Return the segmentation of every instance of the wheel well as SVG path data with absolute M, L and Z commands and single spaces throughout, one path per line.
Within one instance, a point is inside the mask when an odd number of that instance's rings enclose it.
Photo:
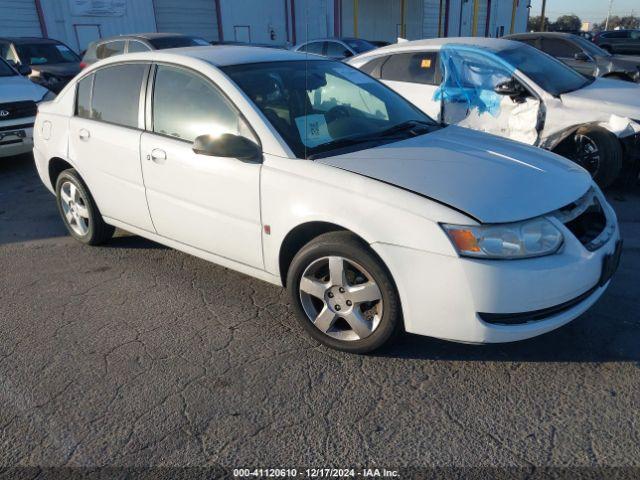
M 322 234 L 335 231 L 350 231 L 338 225 L 326 222 L 309 222 L 304 224 L 299 225 L 289 232 L 284 239 L 281 246 L 279 256 L 279 264 L 280 274 L 283 286 L 286 286 L 287 275 L 289 267 L 293 259 L 299 250 L 311 240 Z
M 51 159 L 48 166 L 49 178 L 52 186 L 55 190 L 56 186 L 57 179 L 61 172 L 68 169 L 73 168 L 71 164 L 60 158 L 54 157 L 56 158 Z

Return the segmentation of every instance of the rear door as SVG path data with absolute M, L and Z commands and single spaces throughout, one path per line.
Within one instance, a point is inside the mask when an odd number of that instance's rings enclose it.
M 76 107 L 75 114 L 69 121 L 69 156 L 78 167 L 103 215 L 150 232 L 154 232 L 146 201 L 139 150 L 144 118 L 144 99 L 142 94 L 150 64 L 136 62 L 112 65 L 99 69 L 77 83 Z
M 439 55 L 437 51 L 402 53 L 390 55 L 384 63 L 379 66 L 379 79 L 385 83 L 434 119 L 439 119 L 441 107 L 440 102 L 434 98 L 442 79 L 439 62 Z
M 159 234 L 172 240 L 254 267 L 263 268 L 259 190 L 261 164 L 243 162 L 237 159 L 208 156 L 194 153 L 192 149 L 194 139 L 201 135 L 237 134 L 258 141 L 242 116 L 220 90 L 208 79 L 192 71 L 175 66 L 158 65 L 153 80 L 153 95 L 149 97 L 147 108 L 148 115 L 147 130 L 142 136 L 141 150 L 148 203 L 153 222 Z

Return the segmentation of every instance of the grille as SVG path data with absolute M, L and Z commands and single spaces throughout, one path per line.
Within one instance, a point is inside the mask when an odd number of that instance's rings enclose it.
M 37 111 L 37 106 L 35 102 L 31 101 L 21 101 L 23 102 L 1 103 L 0 106 L 0 121 L 21 118 L 32 117 L 36 115 Z
M 603 245 L 610 237 L 615 227 L 612 225 L 608 224 L 606 215 L 602 205 L 594 190 L 590 189 L 583 197 L 562 208 L 556 212 L 556 216 L 567 228 L 587 249 L 592 251 L 597 249 Z

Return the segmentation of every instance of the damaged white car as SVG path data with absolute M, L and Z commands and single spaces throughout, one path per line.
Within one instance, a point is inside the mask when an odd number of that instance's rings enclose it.
M 348 63 L 381 80 L 431 116 L 446 124 L 455 124 L 505 137 L 556 152 L 574 161 L 586 169 L 601 186 L 609 186 L 620 174 L 625 163 L 630 166 L 637 164 L 640 154 L 640 86 L 629 82 L 584 76 L 552 57 L 528 45 L 503 39 L 479 38 L 458 38 L 454 39 L 434 39 L 406 42 L 382 48 L 350 59 Z

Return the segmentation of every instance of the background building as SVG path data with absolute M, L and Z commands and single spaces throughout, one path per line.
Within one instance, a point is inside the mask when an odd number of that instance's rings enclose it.
M 78 50 L 83 50 L 89 42 L 98 38 L 121 34 L 158 31 L 187 33 L 201 36 L 209 40 L 239 41 L 282 45 L 298 43 L 307 39 L 331 36 L 355 36 L 368 39 L 395 42 L 398 36 L 411 39 L 445 36 L 497 36 L 526 30 L 530 0 L 0 0 L 0 36 L 47 36 L 61 40 Z

